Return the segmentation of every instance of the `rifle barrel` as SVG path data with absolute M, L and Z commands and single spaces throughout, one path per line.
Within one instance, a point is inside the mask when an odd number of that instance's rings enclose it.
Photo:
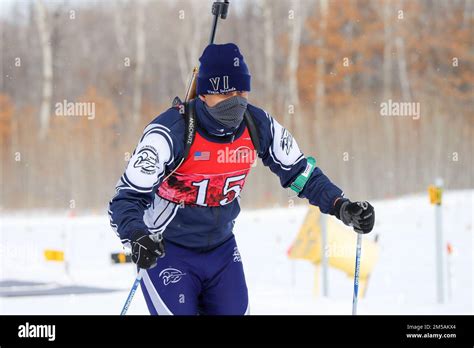
M 214 42 L 217 25 L 218 20 L 219 16 L 222 19 L 226 19 L 229 5 L 229 1 L 225 0 L 224 2 L 219 1 L 215 1 L 213 4 L 211 12 L 214 16 L 213 23 L 210 36 L 209 44 L 213 44 Z
M 218 18 L 219 18 L 218 14 L 215 14 L 213 21 L 209 43 L 209 44 L 213 44 L 214 42 L 217 26 Z

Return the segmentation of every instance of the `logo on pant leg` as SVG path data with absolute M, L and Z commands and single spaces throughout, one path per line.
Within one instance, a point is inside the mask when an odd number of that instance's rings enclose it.
M 241 257 L 240 253 L 238 249 L 238 247 L 234 247 L 233 256 L 233 262 L 241 262 Z
M 184 275 L 186 275 L 186 273 L 184 273 L 177 269 L 173 268 L 167 268 L 165 269 L 164 269 L 160 272 L 159 277 L 163 279 L 163 282 L 165 286 L 169 284 L 170 283 L 175 283 L 179 282 Z

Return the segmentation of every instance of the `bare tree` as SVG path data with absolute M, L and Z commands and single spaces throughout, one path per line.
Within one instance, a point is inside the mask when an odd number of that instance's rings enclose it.
M 203 18 L 199 12 L 202 11 L 202 7 L 193 2 L 191 8 L 192 14 L 182 19 L 183 24 L 181 27 L 182 42 L 175 45 L 176 46 L 179 70 L 183 85 L 186 86 L 191 75 L 192 68 L 198 65 L 199 54 L 203 48 Z M 186 15 L 183 11 L 183 15 L 186 16 Z
M 410 84 L 408 75 L 407 68 L 404 39 L 399 35 L 395 40 L 397 51 L 398 65 L 400 84 L 403 98 L 404 102 L 410 102 L 411 98 Z
M 117 43 L 119 50 L 120 54 L 121 53 L 125 52 L 126 46 L 125 39 L 124 41 L 125 35 L 125 24 L 124 22 L 122 13 L 123 9 L 123 3 L 117 1 L 113 1 L 114 5 L 113 7 L 114 13 L 114 27 L 115 39 Z
M 317 145 L 317 150 L 322 152 L 323 143 L 321 137 L 323 133 L 324 122 L 323 121 L 324 117 L 323 115 L 325 108 L 325 80 L 324 82 L 325 74 L 325 57 L 323 53 L 325 42 L 325 38 L 327 26 L 328 8 L 328 0 L 320 0 L 319 5 L 319 36 L 317 40 L 317 44 L 319 55 L 316 65 L 317 74 L 315 106 L 316 120 L 314 127 L 314 134 Z
M 383 93 L 384 99 L 388 99 L 391 93 L 392 78 L 392 41 L 391 37 L 392 33 L 392 29 L 391 22 L 393 14 L 392 11 L 391 0 L 385 0 L 383 10 L 384 36 L 383 66 Z
M 273 31 L 274 31 L 273 24 L 273 10 L 269 0 L 264 0 L 261 4 L 263 8 L 263 17 L 264 21 L 263 25 L 264 29 L 264 46 L 265 68 L 265 94 L 267 103 L 266 108 L 270 112 L 274 112 L 273 107 L 273 94 L 274 84 L 275 62 L 274 36 Z
M 53 78 L 53 66 L 52 51 L 50 39 L 50 30 L 48 26 L 47 13 L 43 1 L 41 0 L 35 2 L 37 18 L 37 26 L 40 38 L 43 62 L 42 67 L 43 71 L 42 98 L 40 112 L 40 126 L 39 135 L 41 140 L 45 138 L 49 128 L 51 109 L 51 103 L 53 88 L 52 84 Z
M 473 5 L 473 1 L 471 0 L 464 0 L 463 19 L 463 26 L 464 28 L 468 28 L 472 17 L 472 14 L 474 10 Z
M 135 124 L 137 123 L 140 117 L 141 108 L 142 102 L 142 97 L 143 77 L 146 54 L 145 49 L 146 33 L 144 29 L 145 17 L 145 5 L 143 1 L 137 1 L 136 6 L 136 25 L 135 30 L 137 46 L 136 47 L 136 56 L 134 80 L 134 88 L 133 101 L 132 118 Z
M 349 47 L 351 48 L 349 59 L 352 59 L 352 54 L 353 54 L 352 50 L 354 33 L 355 22 L 351 19 L 347 25 L 346 27 L 345 34 L 349 43 Z M 345 75 L 344 80 L 344 90 L 347 95 L 352 95 L 352 75 L 353 74 L 349 73 Z M 350 0 L 349 6 L 355 8 L 357 7 L 357 3 L 356 0 Z
M 204 17 L 200 14 L 202 10 L 202 6 L 198 5 L 197 6 L 197 2 L 192 2 L 193 5 L 192 8 L 193 13 L 192 18 L 193 22 L 192 23 L 192 33 L 191 40 L 187 42 L 187 47 L 189 47 L 189 57 L 191 64 L 191 66 L 195 65 L 203 48 L 203 21 Z M 209 42 L 206 42 L 205 45 Z
M 384 42 L 383 59 L 383 98 L 385 103 L 392 95 L 392 30 L 392 22 L 394 14 L 391 0 L 385 0 L 383 8 Z M 394 174 L 396 156 L 394 151 L 396 151 L 394 132 L 395 125 L 392 119 L 388 118 L 382 118 L 382 124 L 386 145 L 386 149 L 388 153 L 393 154 L 390 156 L 384 156 L 382 171 L 385 167 L 385 176 L 387 176 L 387 193 L 391 195 L 394 191 L 394 188 L 392 179 Z
M 190 77 L 191 70 L 189 66 L 186 58 L 187 54 L 186 55 L 185 45 L 181 44 L 177 44 L 176 46 L 180 75 L 183 86 L 186 86 Z
M 301 34 L 304 21 L 304 17 L 300 1 L 296 0 L 293 0 L 291 4 L 294 12 L 292 18 L 291 16 L 289 22 L 291 37 L 287 67 L 289 83 L 288 84 L 288 99 L 287 108 L 289 104 L 293 105 L 295 111 L 298 110 L 299 103 L 298 84 L 298 79 L 297 72 L 299 57 L 299 51 L 301 39 Z M 289 128 L 291 124 L 290 113 L 286 109 L 285 116 L 285 125 Z

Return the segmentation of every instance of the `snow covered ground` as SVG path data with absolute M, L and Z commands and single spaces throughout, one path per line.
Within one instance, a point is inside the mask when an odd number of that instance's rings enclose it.
M 121 250 L 121 245 L 109 226 L 107 216 L 69 217 L 36 213 L 0 216 L 0 281 L 17 280 L 118 289 L 121 291 L 100 294 L 12 297 L 0 297 L 0 314 L 119 314 L 134 279 L 133 265 L 127 264 L 111 265 L 109 253 Z M 395 200 L 374 202 L 377 220 L 374 232 L 363 238 L 371 238 L 378 232 L 381 250 L 380 258 L 371 277 L 366 298 L 359 300 L 359 314 L 473 314 L 474 295 L 473 282 L 473 211 L 474 191 L 455 191 L 444 194 L 443 221 L 444 241 L 453 244 L 452 268 L 453 272 L 451 297 L 442 306 L 436 303 L 435 237 L 434 228 L 434 208 L 430 205 L 426 194 L 403 197 Z M 305 260 L 292 261 L 287 258 L 287 250 L 296 235 L 308 208 L 299 207 L 243 211 L 236 224 L 235 232 L 246 271 L 252 314 L 351 314 L 353 281 L 339 270 L 329 269 L 329 298 L 323 298 L 314 291 L 315 267 Z M 45 262 L 43 249 L 64 249 L 68 265 L 68 272 L 63 263 Z M 144 314 L 148 312 L 140 291 L 136 293 L 129 314 Z

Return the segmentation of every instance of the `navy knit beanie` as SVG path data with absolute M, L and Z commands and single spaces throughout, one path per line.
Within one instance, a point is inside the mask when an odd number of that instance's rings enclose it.
M 234 91 L 250 91 L 251 82 L 250 84 L 251 77 L 247 66 L 241 53 L 236 45 L 232 43 L 225 44 L 211 44 L 207 46 L 199 60 L 201 64 L 199 69 L 196 90 L 198 95 L 205 94 L 221 94 Z

